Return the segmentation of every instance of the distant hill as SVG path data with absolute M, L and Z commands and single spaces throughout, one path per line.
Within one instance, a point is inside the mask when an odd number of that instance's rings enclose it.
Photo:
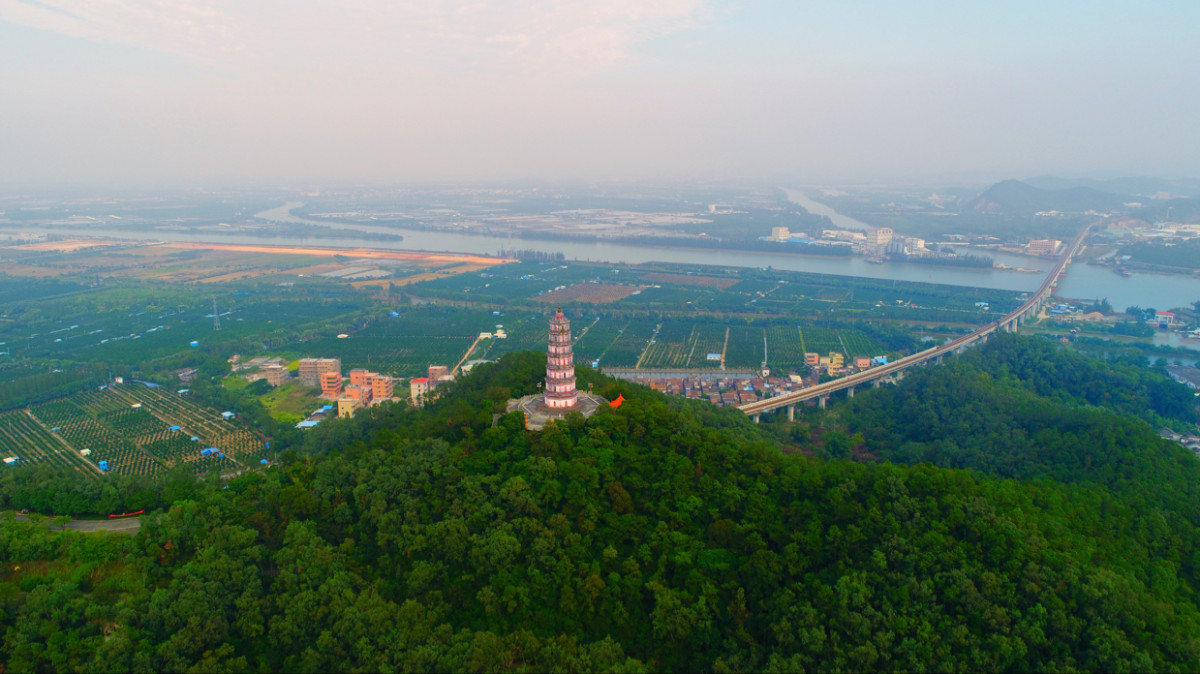
M 1041 190 L 1063 190 L 1081 187 L 1086 187 L 1099 191 L 1145 198 L 1157 195 L 1200 197 L 1200 179 L 1186 178 L 1128 177 L 1102 180 L 1065 178 L 1054 176 L 1038 176 L 1022 181 Z
M 1055 210 L 1065 212 L 1081 212 L 1089 210 L 1107 210 L 1121 207 L 1128 198 L 1108 192 L 1104 192 L 1088 187 L 1078 187 L 1056 190 L 1041 189 L 1017 180 L 1006 180 L 992 186 L 979 195 L 971 207 L 977 212 L 1011 215 L 1032 215 L 1037 212 Z
M 1143 207 L 1135 210 L 1130 214 L 1149 223 L 1164 221 L 1192 224 L 1200 223 L 1200 200 L 1191 198 L 1180 198 L 1178 199 L 1154 200 L 1145 202 Z

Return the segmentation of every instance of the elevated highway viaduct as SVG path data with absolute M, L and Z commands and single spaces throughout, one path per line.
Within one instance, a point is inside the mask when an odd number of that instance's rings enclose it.
M 887 364 L 798 391 L 794 391 L 739 406 L 740 410 L 758 421 L 762 413 L 787 408 L 789 420 L 794 419 L 795 404 L 815 399 L 824 407 L 830 395 L 843 389 L 852 397 L 856 388 L 869 385 L 877 386 L 891 376 L 901 380 L 906 369 L 932 361 L 939 362 L 946 355 L 961 352 L 970 346 L 986 342 L 989 336 L 997 331 L 1014 332 L 1031 316 L 1036 316 L 1043 306 L 1050 301 L 1060 276 L 1077 253 L 1091 229 L 1090 225 L 1083 228 L 1065 248 L 1062 254 L 1040 286 L 1021 306 L 998 320 L 945 344 L 922 351 Z

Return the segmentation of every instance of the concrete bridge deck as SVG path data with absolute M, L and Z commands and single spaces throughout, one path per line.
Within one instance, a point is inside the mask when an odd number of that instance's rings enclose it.
M 1052 295 L 1056 287 L 1058 279 L 1079 249 L 1091 228 L 1090 224 L 1076 235 L 1040 286 L 1025 303 L 999 320 L 991 323 L 951 342 L 916 353 L 888 364 L 844 377 L 799 391 L 795 391 L 743 405 L 738 408 L 757 421 L 762 413 L 786 407 L 788 411 L 789 420 L 794 418 L 794 405 L 816 398 L 823 408 L 831 393 L 844 390 L 852 397 L 856 388 L 868 385 L 878 386 L 887 377 L 902 378 L 906 369 L 932 361 L 940 362 L 941 358 L 948 354 L 957 353 L 972 345 L 985 342 L 990 334 L 998 331 L 1013 332 L 1031 315 L 1036 315 Z

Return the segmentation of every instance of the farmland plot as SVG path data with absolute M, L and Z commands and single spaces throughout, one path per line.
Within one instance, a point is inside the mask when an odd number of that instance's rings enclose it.
M 605 317 L 598 320 L 583 320 L 572 323 L 572 329 L 576 339 L 574 346 L 577 361 L 589 363 L 600 357 L 604 351 L 615 339 L 626 322 L 622 320 Z M 582 332 L 586 327 L 586 333 Z
M 843 349 L 836 333 L 833 329 L 815 326 L 805 326 L 800 329 L 805 347 L 809 352 L 815 352 L 825 356 L 832 352 L 842 353 Z
M 166 465 L 174 465 L 181 461 L 194 464 L 198 470 L 208 470 L 214 462 L 205 460 L 200 453 L 202 448 L 215 447 L 235 464 L 239 461 L 257 459 L 265 452 L 265 446 L 262 440 L 235 420 L 227 421 L 220 418 L 217 412 L 173 392 L 136 386 L 119 386 L 109 390 L 127 400 L 135 400 L 165 425 L 179 425 L 182 430 L 177 432 L 167 431 L 143 436 L 153 447 L 153 451 Z M 186 442 L 170 437 L 167 433 L 174 433 L 177 438 L 200 437 L 198 442 Z
M 772 370 L 779 372 L 801 371 L 804 366 L 804 343 L 801 339 L 801 333 L 799 327 L 794 325 L 773 325 L 767 327 L 768 345 L 768 363 Z
M 347 339 L 330 338 L 313 340 L 292 347 L 288 352 L 298 357 L 315 356 L 340 358 L 345 368 L 366 368 L 386 374 L 397 376 L 416 376 L 423 372 L 432 364 L 455 364 L 477 336 L 436 334 L 430 335 L 364 336 L 356 334 Z
M 548 315 L 538 314 L 514 314 L 494 319 L 497 324 L 503 323 L 507 335 L 506 339 L 493 339 L 478 348 L 472 358 L 486 357 L 493 360 L 506 353 L 528 350 L 545 351 L 548 330 Z M 490 327 L 482 331 L 492 332 L 494 328 Z M 574 328 L 583 321 L 576 321 L 572 327 Z
M 602 366 L 623 367 L 631 367 L 636 364 L 649 343 L 657 323 L 651 320 L 640 319 L 628 322 L 624 327 L 620 328 L 618 334 L 599 357 Z
M 732 292 L 753 295 L 760 295 L 773 290 L 778 286 L 777 281 L 769 279 L 747 279 L 739 282 L 728 289 Z
M 730 327 L 729 343 L 726 352 L 726 368 L 731 369 L 759 368 L 764 360 L 764 327 L 743 326 Z
M 107 425 L 124 437 L 129 438 L 162 430 L 164 423 L 142 408 L 125 407 L 125 408 L 101 413 L 96 416 L 97 420 Z
M 122 474 L 153 475 L 181 463 L 191 464 L 199 473 L 215 467 L 223 469 L 239 466 L 241 461 L 255 459 L 264 452 L 264 442 L 238 422 L 221 420 L 218 413 L 168 390 L 137 385 L 117 385 L 102 391 L 89 391 L 34 406 L 27 424 L 10 412 L 0 424 L 0 448 L 19 441 L 38 450 L 29 456 L 39 462 L 47 461 L 65 468 L 87 468 L 96 472 L 99 461 L 106 461 L 109 471 Z M 202 456 L 201 449 L 215 446 L 219 452 Z M 86 460 L 78 454 L 83 448 L 91 451 Z M 62 448 L 56 454 L 52 453 L 55 442 Z M 169 426 L 180 426 L 181 430 L 171 430 Z
M 685 366 L 695 342 L 695 326 L 690 322 L 665 321 L 659 331 L 641 359 L 640 367 L 649 369 L 658 368 L 680 368 Z
M 851 357 L 858 356 L 875 356 L 886 353 L 887 349 L 881 344 L 860 331 L 855 329 L 840 329 L 839 334 L 843 342 Z
M 695 327 L 695 338 L 693 344 L 693 349 L 686 364 L 687 368 L 696 368 L 719 367 L 720 360 L 708 360 L 708 354 L 720 355 L 723 351 L 725 342 L 726 326 L 721 324 L 709 323 L 698 323 Z
M 107 461 L 109 470 L 123 473 L 149 475 L 157 473 L 161 466 L 151 458 L 139 451 L 133 443 L 111 427 L 105 424 L 69 398 L 42 403 L 31 408 L 31 412 L 48 427 L 60 429 L 54 432 L 76 450 L 90 450 L 88 460 L 98 465 L 98 461 Z
M 13 411 L 0 414 L 0 453 L 5 457 L 18 457 L 21 462 L 31 464 L 46 464 L 65 471 L 79 471 L 85 474 L 94 474 L 94 469 L 87 467 L 84 461 L 75 450 L 46 429 L 24 411 Z

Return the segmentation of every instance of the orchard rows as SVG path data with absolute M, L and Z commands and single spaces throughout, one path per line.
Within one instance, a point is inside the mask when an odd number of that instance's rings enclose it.
M 100 475 L 99 462 L 105 461 L 110 472 L 139 475 L 153 475 L 181 464 L 192 465 L 198 473 L 217 468 L 223 470 L 238 468 L 260 457 L 264 451 L 264 442 L 237 421 L 224 421 L 218 413 L 172 391 L 135 384 L 127 384 L 78 393 L 69 397 L 35 405 L 30 409 L 0 413 L 0 452 L 5 457 L 18 457 L 22 463 L 50 464 L 63 470 L 73 470 L 85 475 Z M 218 452 L 202 456 L 202 449 L 216 447 Z

